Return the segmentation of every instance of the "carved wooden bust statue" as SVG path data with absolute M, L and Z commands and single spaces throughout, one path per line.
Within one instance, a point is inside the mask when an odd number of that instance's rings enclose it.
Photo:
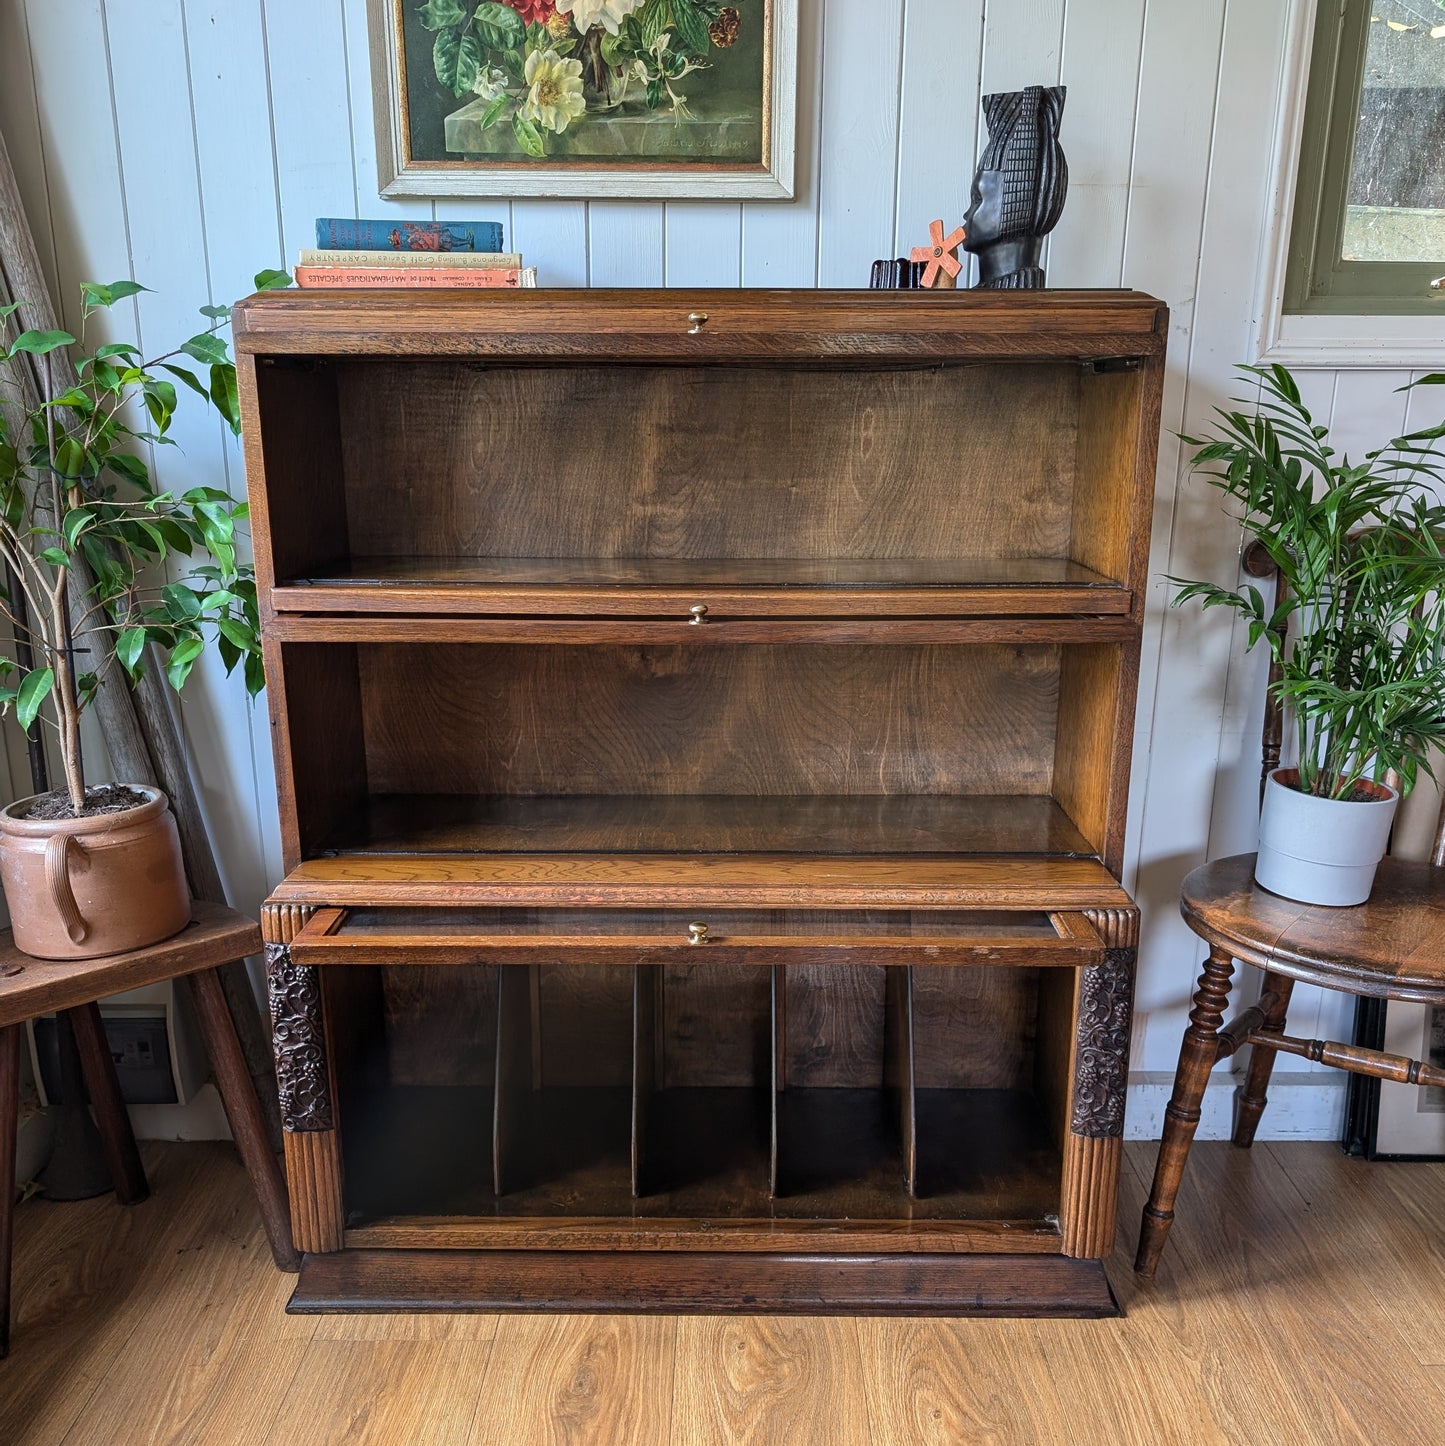
M 989 138 L 973 183 L 971 204 L 963 223 L 969 233 L 963 247 L 979 257 L 980 279 L 976 289 L 1039 289 L 1045 286 L 1044 272 L 1039 262 L 1042 239 L 1059 222 L 1067 192 L 1067 166 L 1058 138 L 1066 88 L 1031 86 L 1022 91 L 984 96 L 983 105 Z

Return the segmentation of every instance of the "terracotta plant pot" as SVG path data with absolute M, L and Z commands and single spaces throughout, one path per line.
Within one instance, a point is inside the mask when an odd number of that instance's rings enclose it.
M 1301 902 L 1333 906 L 1352 906 L 1368 900 L 1375 872 L 1386 848 L 1399 794 L 1385 784 L 1365 783 L 1359 786 L 1375 795 L 1366 801 L 1333 800 L 1299 792 L 1297 769 L 1278 769 L 1267 780 L 1261 816 L 1259 850 L 1255 873 L 1256 881 L 1270 892 Z
M 191 919 L 191 908 L 176 825 L 164 794 L 152 786 L 132 786 L 148 800 L 134 809 L 74 819 L 34 820 L 24 817 L 35 798 L 23 799 L 0 810 L 0 874 L 17 946 L 25 952 L 46 959 L 84 959 L 143 947 L 181 931 Z

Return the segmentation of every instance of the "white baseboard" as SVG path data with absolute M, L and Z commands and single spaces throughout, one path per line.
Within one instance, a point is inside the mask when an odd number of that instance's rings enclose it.
M 1340 1140 L 1343 1127 L 1347 1077 L 1338 1071 L 1321 1072 L 1276 1070 L 1268 1088 L 1268 1101 L 1256 1137 L 1261 1140 Z M 1125 1134 L 1128 1139 L 1158 1140 L 1162 1132 L 1165 1108 L 1172 1092 L 1173 1074 L 1163 1072 L 1139 1072 L 1131 1075 L 1128 1093 Z M 1226 1072 L 1215 1072 L 1206 1091 L 1196 1138 L 1205 1140 L 1228 1139 L 1232 1132 L 1233 1099 L 1240 1076 Z
M 200 1088 L 188 1104 L 128 1105 L 133 1131 L 138 1140 L 228 1140 L 232 1138 L 219 1095 L 213 1084 L 208 1083 Z M 21 1117 L 17 1132 L 16 1184 L 23 1185 L 36 1177 L 49 1159 L 53 1130 L 53 1113 L 50 1109 L 38 1108 Z
M 219 1095 L 213 1083 L 207 1083 L 201 1087 L 187 1104 L 162 1104 L 132 1105 L 128 1107 L 134 1133 L 138 1139 L 161 1140 L 228 1140 L 232 1138 Z

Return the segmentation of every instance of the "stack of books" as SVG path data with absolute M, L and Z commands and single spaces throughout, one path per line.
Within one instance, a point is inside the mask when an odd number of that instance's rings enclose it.
M 536 286 L 536 267 L 523 267 L 520 254 L 502 252 L 502 227 L 493 222 L 393 221 L 323 218 L 316 220 L 317 247 L 302 250 L 293 276 L 299 287 L 323 289 L 426 288 L 512 288 Z

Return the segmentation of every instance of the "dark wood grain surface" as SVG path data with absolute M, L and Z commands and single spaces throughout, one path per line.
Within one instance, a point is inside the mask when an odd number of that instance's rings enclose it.
M 547 558 L 403 555 L 339 560 L 331 571 L 291 579 L 271 590 L 271 603 L 278 611 L 488 614 L 686 616 L 700 603 L 712 619 L 747 616 L 1062 614 L 1104 615 L 1129 612 L 1132 596 L 1121 584 L 1067 559 L 1050 557 L 903 559 L 788 558 Z
M 657 617 L 559 616 L 435 614 L 361 613 L 277 613 L 267 621 L 267 635 L 277 643 L 470 644 L 622 645 L 634 647 L 683 647 L 700 651 L 739 644 L 876 645 L 1008 645 L 1125 642 L 1137 648 L 1140 626 L 1136 617 L 1117 614 L 1092 616 L 1066 612 L 1057 616 L 1039 615 L 1039 608 L 1021 607 L 1022 616 L 985 608 L 978 615 L 900 616 L 888 607 L 862 616 L 711 616 L 707 626 L 697 627 L 686 613 Z M 1130 606 L 1137 612 L 1137 595 Z
M 329 843 L 328 853 L 391 855 L 437 853 L 684 853 L 927 854 L 952 855 L 977 853 L 1091 857 L 1095 852 L 1052 797 L 1045 795 L 657 795 L 507 795 L 406 794 L 370 796 Z
M 0 1027 L 58 1010 L 73 1008 L 105 996 L 223 964 L 261 952 L 261 934 L 257 923 L 223 906 L 196 901 L 191 925 L 173 938 L 131 952 L 88 961 L 46 961 L 24 954 L 14 947 L 9 930 L 0 935 Z
M 1128 291 L 1041 291 L 1026 294 L 959 291 L 898 294 L 860 290 L 593 290 L 570 292 L 549 289 L 529 294 L 374 291 L 337 295 L 301 290 L 255 294 L 232 310 L 237 351 L 246 355 L 371 355 L 710 360 L 774 358 L 926 361 L 935 358 L 1128 357 L 1163 353 L 1168 310 L 1155 298 Z M 709 319 L 699 331 L 688 317 L 701 309 Z
M 346 1197 L 350 1229 L 409 1217 L 513 1220 L 586 1216 L 615 1219 L 621 1231 L 629 1220 L 708 1219 L 718 1231 L 774 1220 L 868 1223 L 1004 1221 L 1041 1226 L 1058 1210 L 1059 1158 L 1032 1096 L 1022 1091 L 986 1090 L 920 1091 L 919 1150 L 927 1183 L 914 1200 L 905 1191 L 895 1123 L 883 1090 L 790 1089 L 781 1096 L 780 1194 L 768 1193 L 766 1088 L 674 1088 L 655 1095 L 649 1125 L 651 1195 L 635 1201 L 632 1190 L 630 1088 L 627 1084 L 515 1091 L 509 1101 L 503 1193 L 495 1193 L 487 1144 L 492 1128 L 492 1092 L 486 1089 L 393 1087 L 356 1099 L 344 1126 L 347 1155 Z
M 287 1309 L 299 1313 L 332 1311 L 498 1311 L 746 1313 L 835 1314 L 1003 1317 L 1044 1316 L 1095 1318 L 1117 1315 L 1118 1308 L 1100 1262 L 1051 1256 L 903 1256 L 894 1258 L 847 1254 L 766 1256 L 651 1253 L 629 1260 L 614 1254 L 499 1252 L 471 1259 L 446 1252 L 356 1250 L 309 1258 Z
M 382 967 L 379 971 L 385 1010 L 384 1029 L 387 1077 L 400 1084 L 489 1086 L 493 1084 L 497 1022 L 497 965 L 441 965 L 428 968 Z
M 1369 901 L 1353 908 L 1333 908 L 1288 901 L 1261 888 L 1253 882 L 1254 854 L 1234 856 L 1196 869 L 1183 882 L 1181 908 L 1191 927 L 1204 938 L 1232 951 L 1235 957 L 1294 979 L 1347 989 L 1355 994 L 1445 1003 L 1445 871 L 1428 864 L 1392 858 L 1382 860 Z
M 293 869 L 272 894 L 277 904 L 363 906 L 444 905 L 632 906 L 855 907 L 877 906 L 1042 909 L 1129 908 L 1132 901 L 1097 859 L 971 855 L 952 860 L 899 856 L 715 855 L 544 855 L 473 856 L 423 855 L 382 859 L 342 856 L 309 860 Z
M 349 541 L 352 554 L 589 558 L 950 559 L 1068 556 L 1080 371 L 1076 365 L 948 367 L 922 371 L 640 367 L 507 368 L 411 360 L 338 363 L 343 469 L 347 480 Z M 416 435 L 429 437 L 425 475 L 416 475 Z
M 1046 794 L 1050 791 L 1058 699 L 1058 652 L 1053 647 L 1008 648 L 739 646 L 735 648 L 475 647 L 445 649 L 412 643 L 359 649 L 370 791 L 380 793 L 663 794 Z

